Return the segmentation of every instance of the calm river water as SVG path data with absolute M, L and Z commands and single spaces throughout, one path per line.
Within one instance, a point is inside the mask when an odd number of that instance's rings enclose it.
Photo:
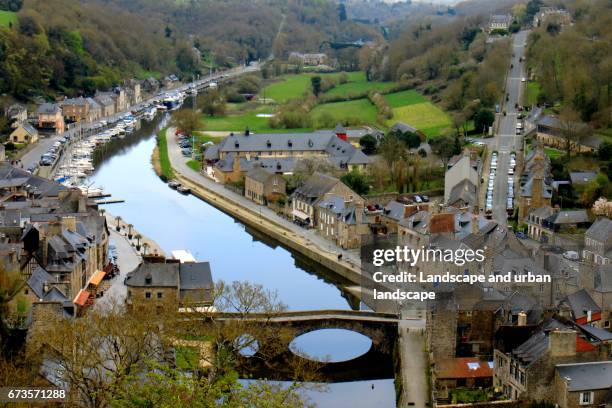
M 157 242 L 167 254 L 176 249 L 189 250 L 198 261 L 210 261 L 214 280 L 244 280 L 260 284 L 270 290 L 276 291 L 280 300 L 293 310 L 332 309 L 345 309 L 358 306 L 357 302 L 340 289 L 342 282 L 329 272 L 313 265 L 245 227 L 226 214 L 191 195 L 185 196 L 171 189 L 156 176 L 151 165 L 151 155 L 155 145 L 155 135 L 166 119 L 159 116 L 153 122 L 143 122 L 139 130 L 124 139 L 110 142 L 99 155 L 96 171 L 91 178 L 96 186 L 101 186 L 116 199 L 124 199 L 125 203 L 107 205 L 108 211 L 135 225 L 139 231 Z M 349 382 L 329 385 L 325 392 L 307 392 L 309 398 L 320 407 L 352 406 L 357 407 L 392 407 L 395 403 L 394 381 L 390 380 Z M 331 334 L 322 330 L 314 333 L 299 343 L 300 348 L 311 355 L 328 356 L 333 360 L 358 355 L 364 351 L 364 343 L 370 340 L 352 332 Z

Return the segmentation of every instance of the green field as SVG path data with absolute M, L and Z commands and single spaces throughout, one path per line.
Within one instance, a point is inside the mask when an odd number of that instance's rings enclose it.
M 385 95 L 384 97 L 392 108 L 398 108 L 404 106 L 427 102 L 429 101 L 423 96 L 416 91 L 412 90 L 408 90 L 395 93 Z
M 344 84 L 340 84 L 326 92 L 325 95 L 334 96 L 341 96 L 345 97 L 347 96 L 364 94 L 372 90 L 384 91 L 393 88 L 396 84 L 392 82 L 386 82 L 374 81 L 368 82 L 366 79 L 365 73 L 361 72 L 352 72 L 347 74 L 349 82 Z
M 259 97 L 263 99 L 264 95 L 266 99 L 271 98 L 277 103 L 283 103 L 291 99 L 301 96 L 307 88 L 311 86 L 310 78 L 314 75 L 312 74 L 300 74 L 298 75 L 289 75 L 283 76 L 279 82 L 275 82 L 267 86 L 260 92 Z
M 251 131 L 261 133 L 271 133 L 296 132 L 310 130 L 308 129 L 273 129 L 269 127 L 269 117 L 258 117 L 257 114 L 273 113 L 272 107 L 263 106 L 254 110 L 237 114 L 232 114 L 216 117 L 211 117 L 207 116 L 203 117 L 203 131 L 228 131 L 243 132 L 247 127 Z
M 15 26 L 18 20 L 17 19 L 17 15 L 15 12 L 0 10 L 0 26 L 4 27 L 8 27 L 10 23 L 14 26 Z
M 167 179 L 173 178 L 174 174 L 170 162 L 168 154 L 168 148 L 166 134 L 166 127 L 157 133 L 157 141 L 159 152 L 159 159 L 162 175 L 164 177 Z
M 410 125 L 420 130 L 429 138 L 439 136 L 443 131 L 451 126 L 451 120 L 448 114 L 435 105 L 428 101 L 424 102 L 414 103 L 410 105 L 393 108 L 394 115 L 392 119 L 388 120 L 386 124 L 390 126 L 399 121 Z
M 544 150 L 545 154 L 551 158 L 552 159 L 565 155 L 566 153 L 563 151 L 552 148 L 545 147 Z
M 324 113 L 328 113 L 335 121 L 340 122 L 351 119 L 360 121 L 362 123 L 375 123 L 377 113 L 376 108 L 372 105 L 368 99 L 353 100 L 355 101 L 330 103 L 319 105 L 312 110 L 311 115 L 316 121 Z

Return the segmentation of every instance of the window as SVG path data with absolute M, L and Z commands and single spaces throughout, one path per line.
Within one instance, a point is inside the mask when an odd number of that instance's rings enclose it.
M 145 298 L 148 299 L 152 298 L 151 297 L 151 292 L 146 292 L 145 294 Z
M 163 295 L 163 293 L 161 292 L 157 292 L 157 299 L 161 299 Z
M 593 403 L 593 392 L 589 391 L 585 392 L 580 393 L 579 401 L 580 405 L 587 405 Z

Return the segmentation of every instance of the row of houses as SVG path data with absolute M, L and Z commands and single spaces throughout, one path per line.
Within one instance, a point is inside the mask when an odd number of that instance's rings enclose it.
M 8 107 L 4 112 L 15 130 L 9 135 L 9 140 L 15 143 L 33 143 L 37 141 L 39 132 L 49 132 L 61 134 L 65 131 L 67 123 L 82 122 L 92 123 L 113 115 L 141 102 L 142 98 L 140 82 L 133 80 L 127 82 L 121 87 L 117 87 L 108 92 L 98 92 L 92 97 L 86 97 L 66 98 L 57 102 L 48 102 L 40 104 L 37 109 L 35 118 L 30 118 L 26 106 L 19 104 L 14 104 Z
M 17 326 L 22 327 L 39 320 L 48 312 L 58 313 L 65 316 L 78 316 L 93 303 L 98 294 L 102 279 L 113 270 L 109 258 L 109 232 L 105 217 L 100 214 L 96 204 L 90 201 L 77 189 L 68 189 L 60 184 L 34 175 L 3 162 L 0 167 L 0 260 L 7 271 L 18 272 L 25 283 L 12 302 L 11 315 Z

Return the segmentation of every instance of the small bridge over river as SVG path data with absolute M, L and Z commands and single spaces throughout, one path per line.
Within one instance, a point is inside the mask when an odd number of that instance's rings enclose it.
M 295 374 L 293 368 L 301 363 L 309 365 L 312 360 L 293 352 L 289 346 L 294 339 L 303 334 L 324 329 L 344 329 L 359 333 L 367 337 L 372 341 L 370 349 L 365 353 L 350 360 L 337 362 L 315 362 L 318 380 L 328 382 L 337 382 L 393 378 L 395 370 L 393 361 L 398 333 L 398 315 L 365 311 L 339 310 L 316 310 L 314 311 L 294 311 L 271 314 L 260 314 L 216 313 L 212 316 L 215 322 L 223 322 L 240 321 L 246 328 L 244 335 L 251 335 L 257 339 L 260 350 L 275 350 L 274 355 L 266 358 L 257 358 L 257 353 L 253 356 L 238 355 L 242 375 L 252 378 L 264 378 L 274 380 L 290 380 Z M 268 337 L 264 339 L 257 338 L 257 324 L 264 324 L 273 329 L 278 326 L 278 333 L 284 330 L 290 332 L 289 336 L 283 335 Z M 256 328 L 250 333 L 248 327 L 250 326 Z

